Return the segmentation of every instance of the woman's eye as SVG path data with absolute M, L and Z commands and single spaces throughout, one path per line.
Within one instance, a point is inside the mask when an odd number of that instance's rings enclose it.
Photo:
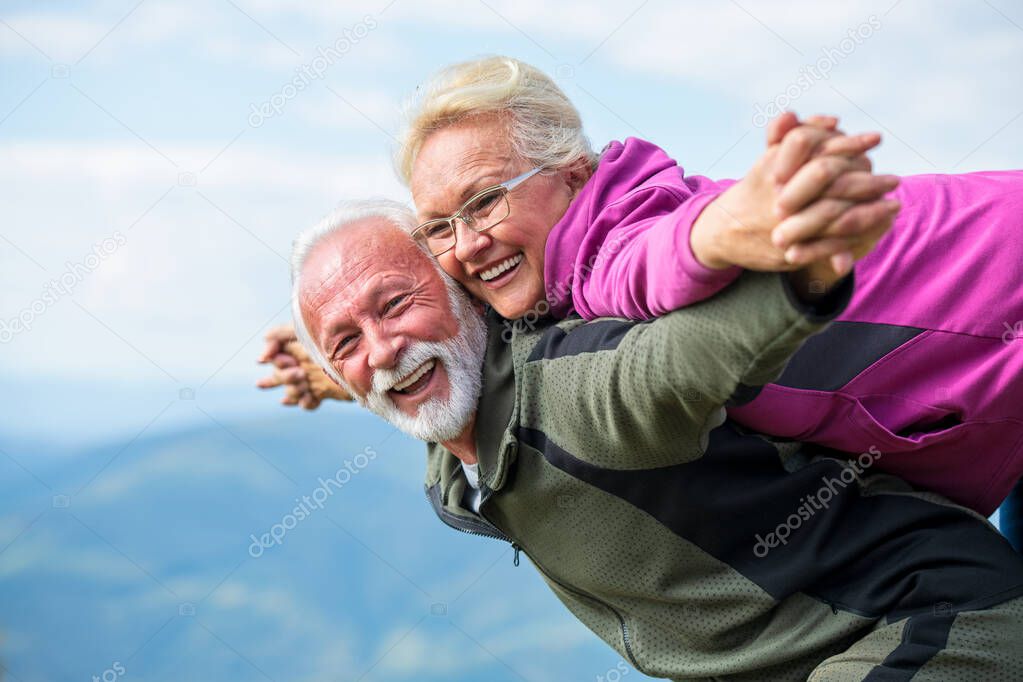
M 447 237 L 450 233 L 451 229 L 449 223 L 441 223 L 429 227 L 424 230 L 424 234 L 427 239 L 439 239 Z
M 473 204 L 471 211 L 474 214 L 485 214 L 493 205 L 497 198 L 497 194 L 490 194 L 482 197 Z

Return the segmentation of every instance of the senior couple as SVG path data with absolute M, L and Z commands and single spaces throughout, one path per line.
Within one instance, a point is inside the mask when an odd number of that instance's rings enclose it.
M 1020 183 L 1014 172 L 903 179 L 874 175 L 864 153 L 880 141 L 877 135 L 845 136 L 832 118 L 783 116 L 770 124 L 767 151 L 738 183 L 689 176 L 655 144 L 633 138 L 592 153 L 575 109 L 546 74 L 511 58 L 488 58 L 449 67 L 426 84 L 410 116 L 398 164 L 416 203 L 416 214 L 384 199 L 346 203 L 297 238 L 292 259 L 294 329 L 275 330 L 263 358 L 277 368 L 261 386 L 288 384 L 285 401 L 315 408 L 323 397 L 350 398 L 427 444 L 425 492 L 439 519 L 455 529 L 504 541 L 528 556 L 555 594 L 580 620 L 646 675 L 677 680 L 982 680 L 1023 678 L 1023 560 L 984 519 L 1020 476 L 1015 347 L 984 343 L 997 336 L 971 308 L 941 307 L 942 294 L 1011 314 L 1023 308 L 1011 275 L 983 284 L 975 279 L 1002 267 L 1018 274 Z M 985 251 L 980 220 L 1002 230 L 1001 250 Z M 948 253 L 952 233 L 978 242 L 967 255 Z M 920 355 L 933 361 L 922 377 Z

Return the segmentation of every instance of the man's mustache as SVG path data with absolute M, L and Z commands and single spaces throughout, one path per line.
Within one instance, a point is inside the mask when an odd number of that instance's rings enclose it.
M 403 351 L 396 366 L 392 368 L 382 368 L 374 371 L 370 390 L 372 394 L 384 398 L 392 388 L 410 375 L 423 364 L 431 359 L 435 359 L 441 364 L 441 354 L 435 343 L 422 341 L 411 344 Z

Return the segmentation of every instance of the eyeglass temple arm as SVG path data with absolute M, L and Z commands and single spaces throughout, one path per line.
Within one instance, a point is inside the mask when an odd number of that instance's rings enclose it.
M 502 184 L 501 186 L 510 191 L 523 182 L 545 169 L 545 166 L 541 166 L 526 172 Z

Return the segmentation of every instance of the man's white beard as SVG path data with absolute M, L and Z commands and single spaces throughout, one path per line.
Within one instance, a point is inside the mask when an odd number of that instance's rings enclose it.
M 476 411 L 482 384 L 481 376 L 487 341 L 486 326 L 480 314 L 475 311 L 469 298 L 456 284 L 446 281 L 451 311 L 459 323 L 458 333 L 448 340 L 437 342 L 420 341 L 410 344 L 403 352 L 395 368 L 376 370 L 373 375 L 372 387 L 365 398 L 356 398 L 359 403 L 412 437 L 429 442 L 440 442 L 454 439 L 463 433 Z M 448 396 L 445 401 L 435 396 L 420 404 L 416 416 L 411 416 L 397 408 L 388 392 L 397 382 L 408 376 L 425 362 L 434 358 L 444 367 L 449 385 Z M 438 365 L 432 370 L 437 373 Z

